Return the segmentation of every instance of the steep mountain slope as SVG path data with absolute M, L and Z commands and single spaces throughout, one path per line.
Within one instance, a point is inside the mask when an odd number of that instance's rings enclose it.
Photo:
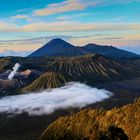
M 73 56 L 82 55 L 88 53 L 88 51 L 87 50 L 79 49 L 79 48 L 72 45 L 68 43 L 61 39 L 54 39 L 52 40 L 45 45 L 34 52 L 30 55 L 28 56 L 31 57 L 35 57 L 50 56 Z
M 64 84 L 70 80 L 69 78 L 65 79 L 65 78 L 62 74 L 51 72 L 47 72 L 43 74 L 36 80 L 31 84 L 23 89 L 24 92 L 35 91 L 46 89 L 50 88 L 54 88 L 63 86 Z
M 49 71 L 52 71 L 57 72 L 62 74 L 66 74 L 73 77 L 73 80 L 84 81 L 101 81 L 107 79 L 105 80 L 117 79 L 122 78 L 126 76 L 132 72 L 132 69 L 128 67 L 126 67 L 118 63 L 117 62 L 100 55 L 83 55 L 85 56 L 81 56 L 66 58 L 58 58 L 48 65 L 46 69 Z
M 89 44 L 82 47 L 83 48 L 91 52 L 91 53 L 100 54 L 108 57 L 115 58 L 129 58 L 140 57 L 140 56 L 134 53 L 133 53 L 123 50 L 117 48 L 112 46 L 104 46 L 93 44 Z
M 34 91 L 35 89 L 39 90 L 43 88 L 53 88 L 64 85 L 64 81 L 61 80 L 61 78 L 57 78 L 60 76 L 55 76 L 59 74 L 65 79 L 66 82 L 73 81 L 78 81 L 86 83 L 86 84 L 95 85 L 101 82 L 106 82 L 132 78 L 136 77 L 140 75 L 139 60 L 139 59 L 134 60 L 132 59 L 127 62 L 125 61 L 118 61 L 111 59 L 108 58 L 101 55 L 93 54 L 89 54 L 91 55 L 86 55 L 71 57 L 32 57 L 28 57 L 24 58 L 18 57 L 11 57 L 1 58 L 0 61 L 4 63 L 1 63 L 0 79 L 6 80 L 7 78 L 7 74 L 8 76 L 11 71 L 13 66 L 18 62 L 21 66 L 19 70 L 21 72 L 25 70 L 30 69 L 44 73 L 48 72 L 47 78 L 49 79 L 47 83 L 45 80 L 41 83 L 41 79 L 35 79 L 39 77 L 36 77 L 34 80 L 38 83 L 40 83 L 43 85 L 38 86 L 35 83 L 34 87 L 25 83 L 24 86 L 29 86 L 30 91 Z M 17 73 L 16 77 L 15 78 L 19 79 L 19 76 L 21 80 L 22 79 L 22 75 Z M 48 78 L 48 75 L 52 73 L 52 72 L 56 73 L 52 75 L 53 78 Z M 49 84 L 55 82 L 56 80 L 58 84 Z M 32 79 L 31 82 L 33 82 Z
M 129 68 L 131 67 L 126 67 L 118 63 L 117 62 L 100 55 L 83 55 L 85 56 L 69 57 L 65 58 L 61 57 L 54 58 L 50 60 L 49 58 L 46 65 L 42 62 L 42 64 L 40 63 L 44 68 L 45 73 L 42 75 L 31 84 L 23 89 L 25 90 L 23 91 L 32 91 L 39 90 L 47 88 L 53 88 L 57 87 L 62 86 L 67 82 L 72 81 L 76 81 L 83 82 L 89 84 L 95 85 L 99 82 L 105 82 L 122 79 L 136 75 L 137 75 L 137 71 L 136 70 L 133 74 L 133 69 Z
M 40 139 L 41 140 L 70 140 L 99 140 L 139 140 L 140 138 L 140 99 L 133 104 L 130 104 L 120 108 L 116 109 L 117 108 L 108 111 L 102 110 L 85 110 L 78 113 L 74 115 L 60 118 L 50 125 L 43 133 Z

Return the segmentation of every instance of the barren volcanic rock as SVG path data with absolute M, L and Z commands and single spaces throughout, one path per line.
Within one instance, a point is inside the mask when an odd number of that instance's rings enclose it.
M 33 70 L 27 70 L 25 71 L 24 71 L 20 73 L 15 74 L 14 78 L 10 80 L 8 79 L 1 79 L 0 82 L 0 91 L 1 93 L 5 93 L 7 91 L 11 91 L 12 89 L 12 91 L 20 88 L 25 86 L 29 84 L 33 81 L 38 77 L 39 77 L 41 73 L 39 71 Z
M 70 77 L 66 79 L 62 74 L 53 72 L 45 72 L 47 73 L 43 73 L 41 76 L 28 86 L 23 89 L 24 92 L 31 91 L 36 91 L 46 89 L 59 87 L 63 86 L 66 82 L 70 81 Z

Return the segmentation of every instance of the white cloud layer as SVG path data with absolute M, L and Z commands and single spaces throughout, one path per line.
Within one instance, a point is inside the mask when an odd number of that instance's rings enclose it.
M 8 113 L 19 114 L 23 112 L 27 112 L 30 115 L 39 115 L 52 113 L 54 111 L 61 108 L 62 109 L 63 109 L 71 107 L 81 108 L 86 106 L 87 105 L 97 102 L 99 102 L 110 97 L 112 95 L 110 92 L 103 89 L 99 89 L 90 87 L 84 84 L 78 83 L 70 83 L 65 86 L 60 88 L 57 88 L 50 90 L 52 91 L 46 90 L 39 93 L 29 93 L 25 95 L 20 95 L 5 97 L 0 99 L 0 113 L 6 112 Z
M 12 56 L 16 56 L 25 57 L 32 53 L 34 51 L 27 51 L 29 50 L 25 51 L 16 51 L 10 50 L 10 47 L 8 51 L 7 49 L 1 52 L 0 53 L 0 57 L 3 56 L 1 57 Z M 24 45 L 24 49 L 26 46 L 27 45 Z M 0 45 L 0 47 L 1 47 L 1 46 Z

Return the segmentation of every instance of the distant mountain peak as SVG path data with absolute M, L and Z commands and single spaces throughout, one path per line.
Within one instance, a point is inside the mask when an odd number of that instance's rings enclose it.
M 51 42 L 67 42 L 63 40 L 64 39 L 59 38 L 55 38 L 50 41 Z
M 36 57 L 53 56 L 70 56 L 68 57 L 75 56 L 89 54 L 98 54 L 113 58 L 129 58 L 140 57 L 139 55 L 123 50 L 117 48 L 110 45 L 111 46 L 104 45 L 100 45 L 92 43 L 90 43 L 86 45 L 81 47 L 77 47 L 59 38 L 54 38 L 56 39 L 53 39 L 43 46 L 28 56 L 31 57 Z
M 31 57 L 35 57 L 50 56 L 75 56 L 87 54 L 87 51 L 82 49 L 80 49 L 77 47 L 59 38 L 54 38 L 56 39 L 53 39 L 46 44 L 42 47 L 37 50 L 30 55 L 28 56 Z
M 64 46 L 65 45 L 74 46 L 69 43 L 59 38 L 54 38 L 56 39 L 53 39 L 46 44 L 47 45 L 55 45 L 57 47 L 61 45 L 62 46 L 63 45 Z M 44 46 L 45 46 L 45 45 L 44 44 Z

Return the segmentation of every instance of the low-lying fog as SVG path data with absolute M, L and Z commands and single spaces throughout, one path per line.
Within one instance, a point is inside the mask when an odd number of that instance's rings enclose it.
M 27 112 L 30 115 L 39 115 L 52 113 L 54 110 L 59 109 L 71 107 L 81 108 L 93 103 L 101 101 L 110 97 L 111 95 L 111 93 L 109 91 L 102 89 L 93 88 L 88 86 L 84 84 L 78 83 L 69 83 L 65 86 L 60 88 L 56 88 L 51 90 L 47 90 L 37 93 L 29 93 L 24 95 L 20 95 L 10 96 L 4 97 L 0 99 L 0 113 L 6 112 L 8 113 L 19 114 L 23 112 Z

